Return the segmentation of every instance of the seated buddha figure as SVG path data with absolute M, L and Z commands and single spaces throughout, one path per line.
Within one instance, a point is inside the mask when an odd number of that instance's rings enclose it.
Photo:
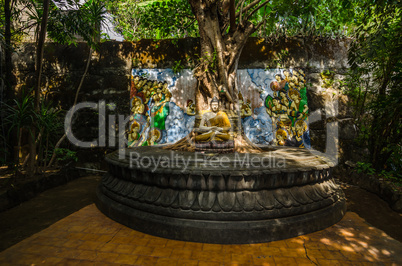
M 215 96 L 211 101 L 210 105 L 211 111 L 204 113 L 201 120 L 199 128 L 194 129 L 195 134 L 196 132 L 195 141 L 198 142 L 224 142 L 233 139 L 229 132 L 231 128 L 231 124 L 229 119 L 226 113 L 219 110 L 219 101 Z

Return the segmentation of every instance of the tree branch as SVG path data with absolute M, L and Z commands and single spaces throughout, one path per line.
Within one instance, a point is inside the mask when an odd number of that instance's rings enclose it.
M 256 0 L 254 1 L 245 7 L 243 10 L 244 14 L 246 12 L 261 2 L 261 0 Z M 240 12 L 237 12 L 236 17 L 236 18 L 240 16 Z
M 236 25 L 235 7 L 235 3 L 234 0 L 230 0 L 230 31 L 235 31 Z
M 260 28 L 265 22 L 265 20 L 263 20 L 258 24 L 256 24 L 258 25 L 254 27 L 253 32 L 254 32 Z
M 239 24 L 242 25 L 242 16 L 244 4 L 244 1 L 242 1 L 240 8 L 239 15 L 240 13 L 239 18 L 240 16 L 239 20 Z
M 251 12 L 246 19 L 247 20 L 249 20 L 254 14 L 256 12 L 270 2 L 269 0 L 266 1 L 260 5 Z
M 236 10 L 238 10 L 240 6 L 244 5 L 245 0 L 241 0 L 241 2 L 240 0 L 236 6 Z

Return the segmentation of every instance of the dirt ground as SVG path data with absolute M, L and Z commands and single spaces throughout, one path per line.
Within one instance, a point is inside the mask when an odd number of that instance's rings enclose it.
M 4 250 L 9 247 L 30 236 L 46 228 L 57 221 L 75 212 L 88 205 L 94 203 L 96 188 L 102 177 L 98 176 L 87 176 L 71 181 L 64 185 L 45 191 L 34 198 L 0 214 L 0 251 Z M 348 210 L 356 213 L 363 218 L 370 224 L 384 231 L 392 237 L 402 242 L 402 215 L 393 211 L 388 204 L 375 195 L 357 187 L 346 185 L 342 185 L 347 198 L 347 202 Z

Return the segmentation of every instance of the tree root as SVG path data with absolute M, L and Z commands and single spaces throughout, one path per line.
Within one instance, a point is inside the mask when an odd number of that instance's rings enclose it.
M 260 153 L 264 151 L 250 141 L 243 133 L 237 135 L 234 139 L 234 146 L 235 144 L 234 152 L 241 153 Z M 195 150 L 195 140 L 194 142 L 195 135 L 192 131 L 189 135 L 173 144 L 164 147 L 162 148 L 168 150 L 185 151 L 194 152 Z

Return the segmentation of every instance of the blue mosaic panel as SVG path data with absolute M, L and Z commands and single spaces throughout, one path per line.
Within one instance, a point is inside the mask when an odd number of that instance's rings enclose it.
M 242 126 L 246 135 L 253 143 L 263 145 L 280 145 L 311 148 L 308 126 L 308 110 L 305 75 L 302 69 L 243 69 L 238 71 L 238 81 Z M 175 75 L 171 69 L 132 69 L 132 81 L 130 97 L 131 117 L 131 123 L 128 136 L 129 140 L 129 146 L 142 146 L 176 142 L 186 136 L 192 131 L 195 121 L 194 95 L 197 83 L 190 70 L 185 70 Z

